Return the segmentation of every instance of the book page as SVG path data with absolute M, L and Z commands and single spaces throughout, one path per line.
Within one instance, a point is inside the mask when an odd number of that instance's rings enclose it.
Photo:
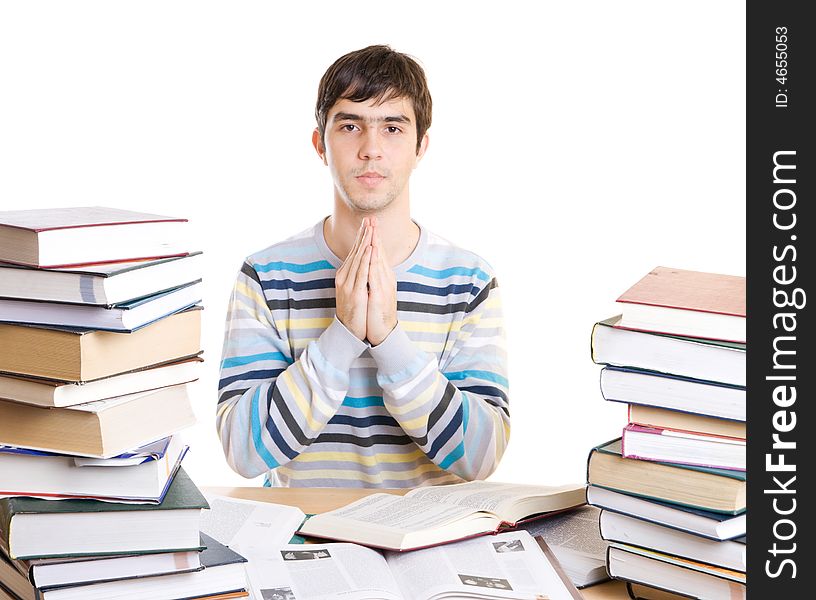
M 558 557 L 559 549 L 565 549 L 604 562 L 608 543 L 601 538 L 599 524 L 600 509 L 592 506 L 585 506 L 564 513 L 551 516 L 526 523 L 520 526 L 534 537 L 540 534 Z
M 440 526 L 467 517 L 477 511 L 471 509 L 387 494 L 374 494 L 346 506 L 313 518 L 308 521 L 304 531 L 308 531 L 308 525 L 318 522 L 323 517 L 343 518 L 400 531 L 413 531 Z
M 271 554 L 290 541 L 293 535 L 305 518 L 305 514 L 298 508 L 278 504 L 245 500 L 213 495 L 205 495 L 211 509 L 202 511 L 200 530 L 248 559 L 250 554 Z
M 567 512 L 528 522 L 518 526 L 534 536 L 542 536 L 575 585 L 580 587 L 608 578 L 605 571 L 607 542 L 601 539 L 599 525 L 599 509 L 592 506 L 585 506 Z
M 418 488 L 406 494 L 407 497 L 472 508 L 473 509 L 493 512 L 500 514 L 506 506 L 529 496 L 554 494 L 566 490 L 575 489 L 575 485 L 555 486 L 542 486 L 479 481 L 473 481 L 467 483 L 442 486 L 434 486 Z
M 248 557 L 247 572 L 254 600 L 336 600 L 341 598 L 349 600 L 404 600 L 384 559 L 377 551 L 353 544 L 302 544 L 281 546 L 273 553 L 258 553 Z
M 419 599 L 435 597 L 461 598 L 476 595 L 493 598 L 519 599 L 574 600 L 576 591 L 562 581 L 535 541 L 527 532 L 518 531 L 405 553 L 386 552 L 386 559 L 393 575 L 406 598 Z

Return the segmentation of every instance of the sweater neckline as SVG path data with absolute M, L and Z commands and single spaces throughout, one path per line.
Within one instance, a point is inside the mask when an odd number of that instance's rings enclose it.
M 325 221 L 330 217 L 327 216 L 315 225 L 313 231 L 313 237 L 321 253 L 335 269 L 339 268 L 343 262 L 329 247 L 325 239 L 323 228 Z M 406 271 L 416 264 L 424 249 L 427 243 L 427 230 L 414 220 L 413 222 L 419 229 L 420 233 L 419 238 L 415 247 L 411 253 L 404 261 L 393 267 L 394 273 L 401 273 Z

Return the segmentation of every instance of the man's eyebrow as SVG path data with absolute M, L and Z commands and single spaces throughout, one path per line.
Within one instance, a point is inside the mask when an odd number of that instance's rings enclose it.
M 373 122 L 392 122 L 410 124 L 411 120 L 406 116 L 401 114 L 397 115 L 392 115 L 376 118 L 364 118 L 360 115 L 352 113 L 342 112 L 338 112 L 333 117 L 333 121 L 344 121 L 342 120 L 358 122 L 362 121 Z

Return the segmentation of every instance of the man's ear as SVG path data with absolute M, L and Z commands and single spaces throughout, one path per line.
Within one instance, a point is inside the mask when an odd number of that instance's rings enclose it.
M 313 132 L 312 139 L 312 143 L 318 155 L 324 164 L 327 165 L 327 162 L 325 148 L 318 128 L 315 128 Z
M 415 164 L 415 168 L 419 162 L 422 158 L 427 150 L 429 142 L 429 137 L 427 131 L 423 136 L 423 137 L 418 149 Z

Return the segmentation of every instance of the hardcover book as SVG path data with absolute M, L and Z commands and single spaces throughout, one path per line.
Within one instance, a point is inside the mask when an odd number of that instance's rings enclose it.
M 114 555 L 129 553 L 200 550 L 199 536 L 200 510 L 209 507 L 204 497 L 182 467 L 178 472 L 161 504 L 122 504 L 91 500 L 69 500 L 55 501 L 21 497 L 0 499 L 0 548 L 12 559 L 73 556 Z
M 621 440 L 618 438 L 594 448 L 589 454 L 587 479 L 593 485 L 650 499 L 655 499 L 704 510 L 734 515 L 744 513 L 746 504 L 746 472 L 639 460 L 622 457 Z
M 623 313 L 618 327 L 693 337 L 746 343 L 746 281 L 744 277 L 708 273 L 661 267 L 657 267 L 618 298 Z
M 178 385 L 151 391 L 62 408 L 46 408 L 0 400 L 0 444 L 55 453 L 104 458 L 109 458 L 180 431 L 196 422 L 186 385 Z
M 614 578 L 693 598 L 704 598 L 708 600 L 744 600 L 746 596 L 746 574 L 644 549 L 621 544 L 611 544 L 608 553 L 607 562 L 610 575 Z M 656 596 L 654 600 L 661 600 L 663 596 Z
M 203 275 L 203 257 L 201 252 L 193 252 L 186 256 L 161 259 L 113 263 L 92 264 L 81 267 L 58 269 L 40 269 L 0 262 L 0 297 L 104 306 L 108 306 L 151 295 L 199 280 Z
M 185 255 L 190 249 L 186 240 L 186 219 L 176 218 L 105 207 L 74 207 L 65 208 L 0 211 L 0 261 L 38 267 L 63 267 L 94 263 Z
M 98 306 L 0 298 L 0 322 L 84 328 L 124 332 L 131 332 L 155 321 L 201 302 L 202 298 L 202 285 L 200 280 L 176 288 L 111 306 Z
M 731 515 L 702 510 L 656 500 L 651 500 L 591 485 L 587 488 L 587 503 L 608 511 L 615 512 L 715 540 L 729 540 L 743 537 L 746 532 L 746 513 Z
M 102 378 L 198 355 L 201 351 L 200 346 L 201 311 L 198 306 L 160 320 L 129 334 L 88 329 L 33 326 L 18 324 L 0 324 L 0 372 L 66 381 L 83 382 Z
M 746 421 L 746 391 L 745 386 L 728 385 L 651 371 L 617 366 L 606 366 L 601 370 L 600 381 L 602 395 L 606 400 L 644 406 L 648 406 L 742 422 Z
M 14 375 L 0 374 L 0 398 L 22 403 L 46 407 L 63 407 L 92 402 L 139 392 L 153 390 L 194 381 L 199 378 L 200 365 L 203 361 L 199 356 L 185 359 L 91 381 L 83 382 L 64 381 Z
M 353 542 L 373 547 L 397 551 L 411 550 L 496 532 L 514 526 L 533 516 L 568 509 L 585 503 L 585 485 L 568 485 L 555 487 L 473 481 L 461 484 L 422 487 L 410 491 L 404 496 L 383 493 L 371 495 L 339 509 L 311 517 L 301 527 L 299 534 L 335 540 Z
M 591 345 L 591 356 L 595 363 L 648 370 L 700 380 L 739 386 L 745 386 L 746 378 L 745 344 L 707 341 L 702 339 L 673 336 L 622 329 L 617 327 L 620 321 L 620 315 L 597 323 L 593 327 Z

